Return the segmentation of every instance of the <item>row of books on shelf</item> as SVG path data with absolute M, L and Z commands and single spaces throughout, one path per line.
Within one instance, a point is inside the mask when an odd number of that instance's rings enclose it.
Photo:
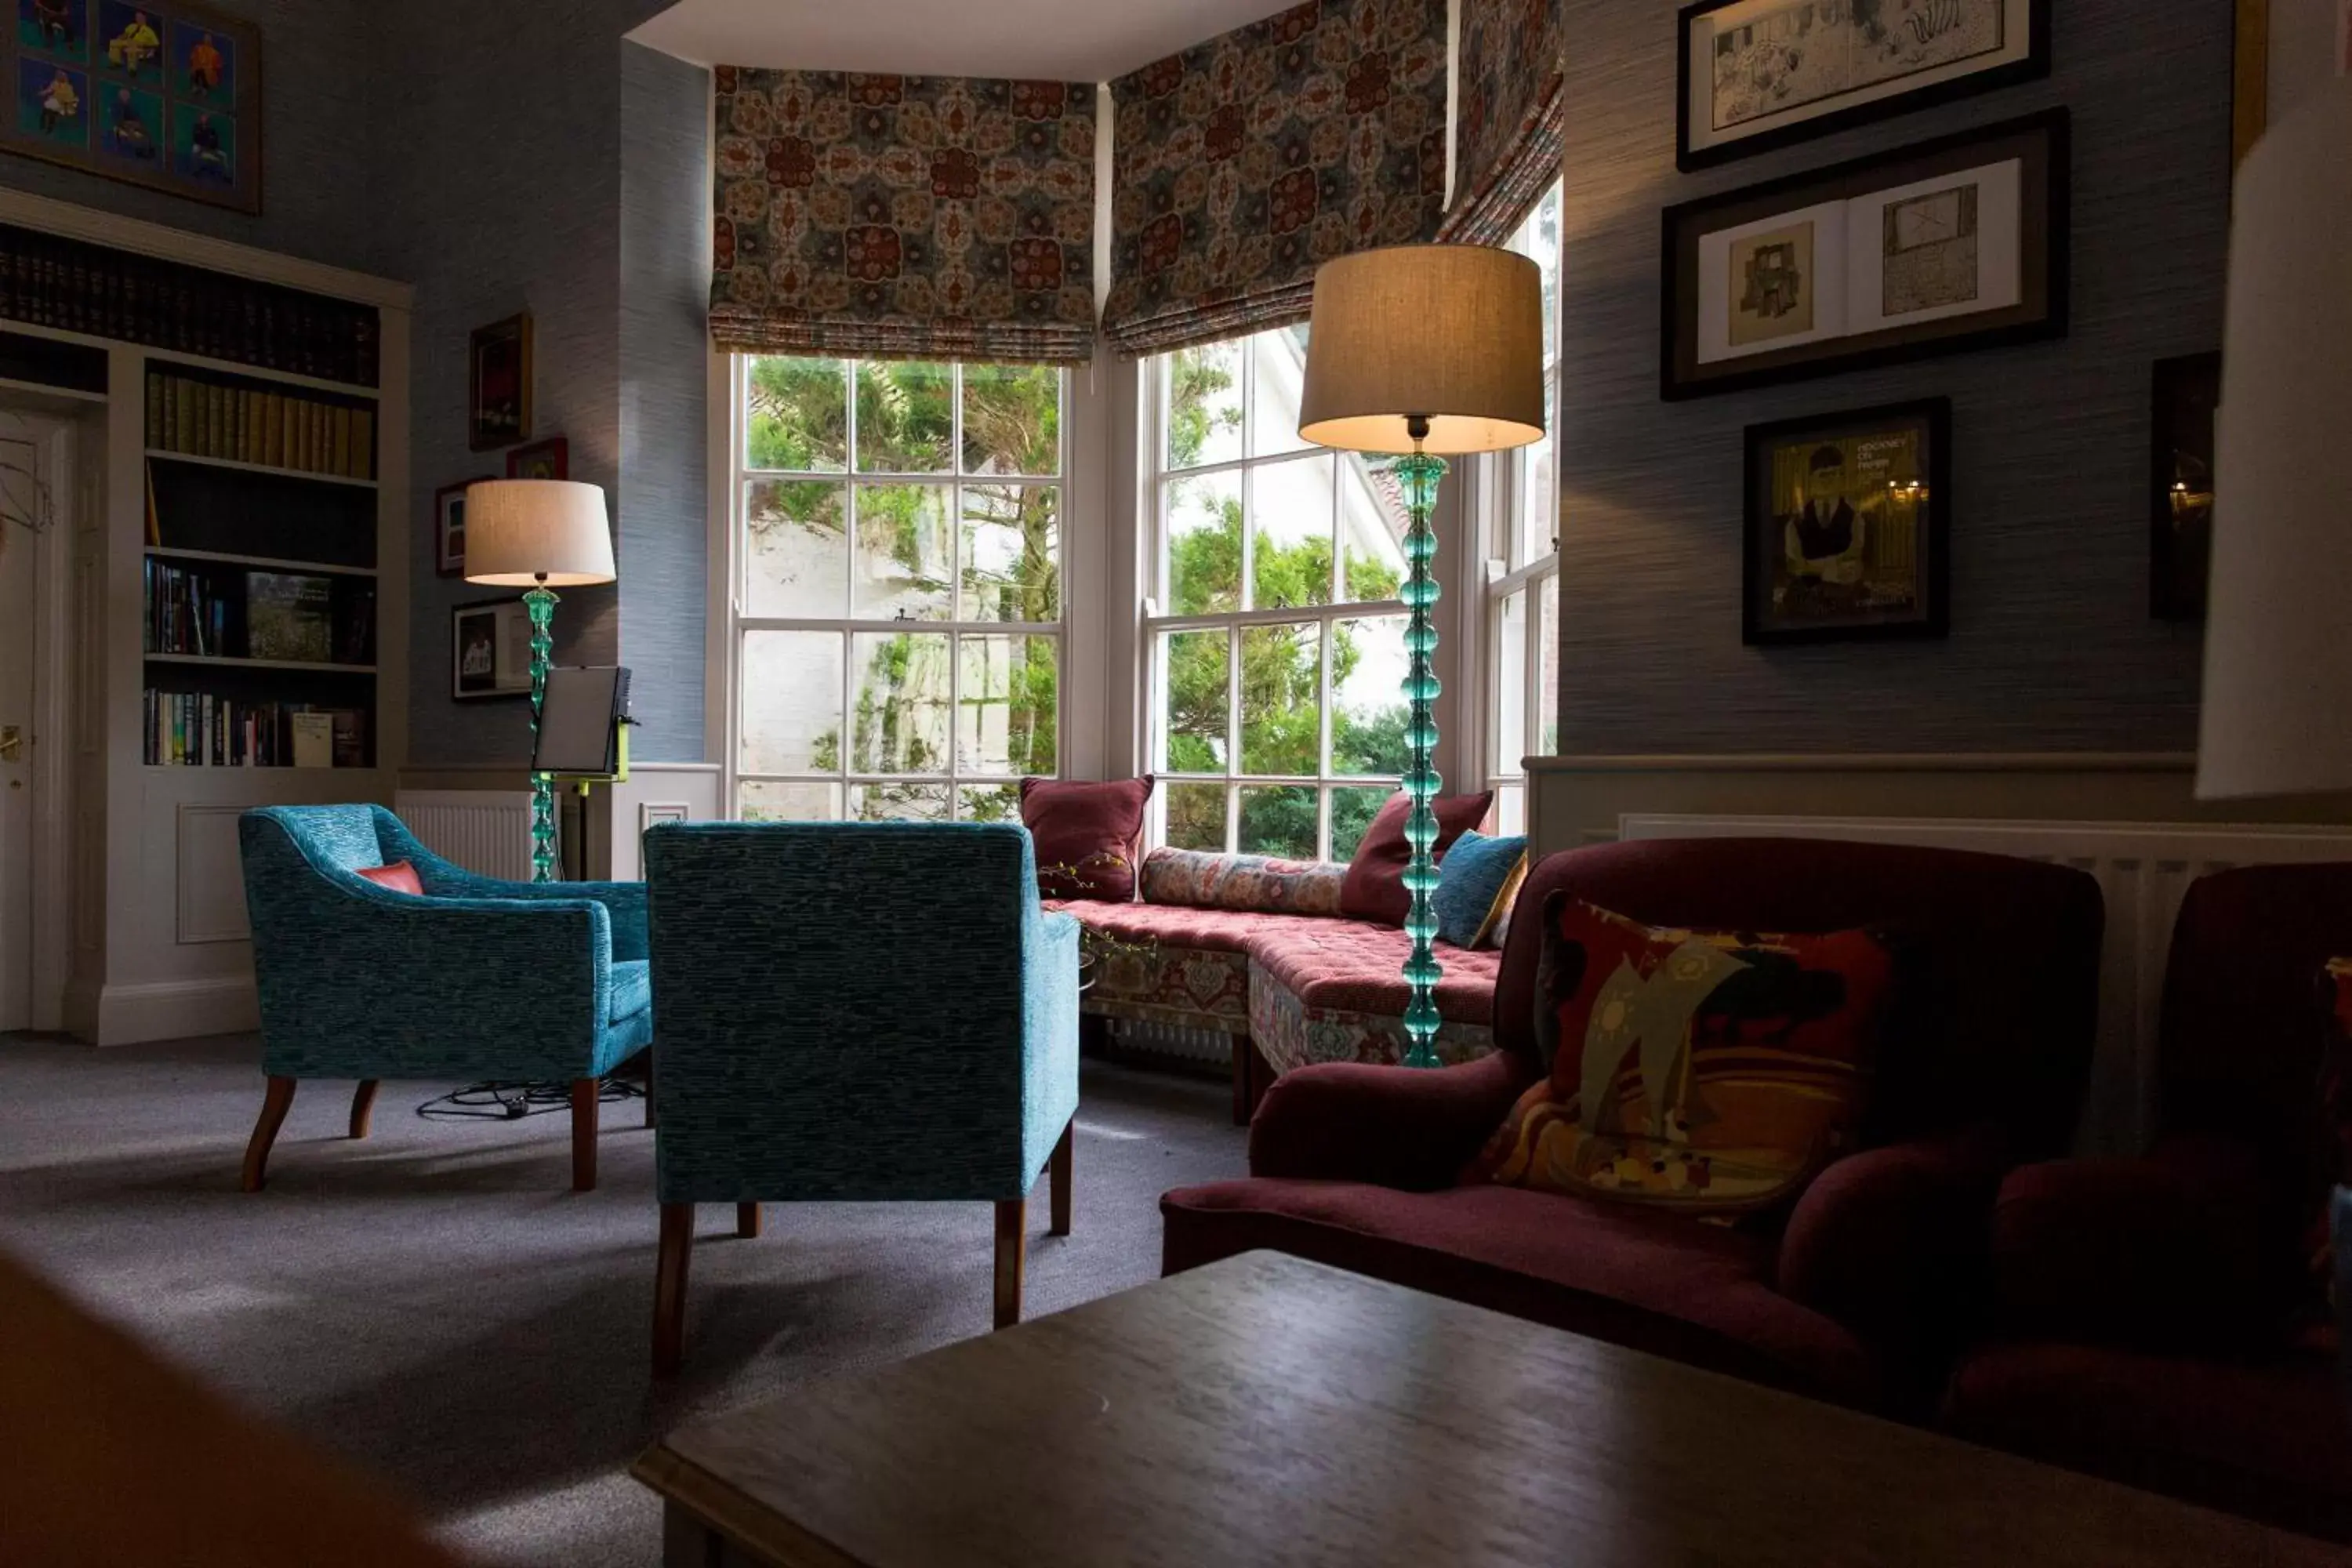
M 312 574 L 218 567 L 181 567 L 152 556 L 145 560 L 146 653 L 248 658 L 292 663 L 367 665 L 373 660 L 375 589 L 372 581 L 335 579 Z
M 374 308 L 53 235 L 0 224 L 0 318 L 358 385 L 377 385 L 380 370 L 380 321 Z
M 146 393 L 147 445 L 153 449 L 342 478 L 366 479 L 374 478 L 374 411 L 279 391 L 235 386 L 201 379 L 150 372 Z
M 365 767 L 367 714 L 362 710 L 279 702 L 247 703 L 204 693 L 148 689 L 143 692 L 144 763 L 163 765 L 267 767 Z
M 147 622 L 144 647 L 147 652 L 221 657 L 226 653 L 230 601 L 220 594 L 212 574 L 171 566 L 152 558 L 145 562 Z

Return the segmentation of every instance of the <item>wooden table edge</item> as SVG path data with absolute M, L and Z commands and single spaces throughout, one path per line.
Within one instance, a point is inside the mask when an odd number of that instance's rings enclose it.
M 632 1462 L 628 1475 L 654 1491 L 667 1507 L 681 1508 L 742 1551 L 786 1568 L 867 1568 L 865 1563 L 688 1460 L 658 1443 Z

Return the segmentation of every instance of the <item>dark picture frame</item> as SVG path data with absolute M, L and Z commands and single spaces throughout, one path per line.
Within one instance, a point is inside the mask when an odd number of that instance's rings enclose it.
M 1779 64 L 1788 68 L 1773 97 L 1781 98 L 1808 63 L 1852 56 L 1825 48 L 1814 27 L 1858 27 L 1851 4 L 1836 20 L 1822 19 L 1820 0 L 1700 0 L 1677 13 L 1677 168 L 1685 174 L 1871 122 L 2045 77 L 2052 68 L 2052 0 L 1947 0 L 1937 12 L 1895 34 L 1919 59 L 1881 79 L 1751 115 L 1748 131 L 1701 123 L 1696 106 L 1720 103 L 1716 57 L 1725 52 L 1725 23 L 1737 20 L 1740 35 L 1750 39 L 1744 85 L 1760 89 L 1758 79 Z M 1935 21 L 1948 22 L 1934 37 L 1917 36 Z M 1768 35 L 1785 32 L 1785 43 Z
M 530 629 L 527 608 L 520 595 L 457 605 L 451 609 L 451 697 L 454 701 L 530 697 L 531 689 L 528 653 Z
M 506 478 L 515 479 L 568 479 L 568 442 L 564 437 L 557 436 L 509 450 L 506 458 Z
M 0 150 L 257 216 L 264 205 L 262 31 L 252 22 L 181 0 L 8 0 L 6 30 L 0 44 Z
M 1941 397 L 1749 426 L 1745 433 L 1742 635 L 1748 646 L 1947 637 L 1949 626 L 1950 401 Z M 1908 604 L 1889 602 L 1908 584 Z
M 465 562 L 464 513 L 465 493 L 470 486 L 493 477 L 486 475 L 439 488 L 434 495 L 436 573 L 445 577 L 463 575 Z
M 469 450 L 492 450 L 529 440 L 531 435 L 533 375 L 532 320 L 526 311 L 475 330 L 469 334 L 467 416 Z
M 2221 392 L 2221 353 L 2212 351 L 2156 362 L 2152 374 L 2149 494 L 2149 574 L 2151 617 L 2195 623 L 2205 616 L 2211 541 L 2216 421 Z
M 2063 108 L 1668 207 L 1662 216 L 1661 398 L 1674 401 L 1943 354 L 2061 337 L 2068 331 L 2070 283 L 2070 117 Z M 1885 235 L 1868 252 L 1874 268 L 1841 268 L 1843 291 L 1815 300 L 1811 248 L 1816 242 L 1844 256 L 1848 224 L 1871 224 Z M 1990 240 L 2014 232 L 2014 254 Z M 1709 325 L 1718 307 L 1726 316 L 1720 338 Z M 1969 176 L 1942 190 L 1933 188 L 1941 176 Z

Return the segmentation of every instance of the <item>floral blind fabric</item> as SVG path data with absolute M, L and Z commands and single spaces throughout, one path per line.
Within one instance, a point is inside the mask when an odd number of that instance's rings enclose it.
M 1083 364 L 1093 357 L 1096 94 L 1090 84 L 790 71 L 722 67 L 714 71 L 717 138 L 711 339 L 723 351 Z
M 1508 239 L 1560 173 L 1565 112 L 1562 0 L 1462 0 L 1458 69 L 1455 180 L 1456 198 L 1444 221 L 1443 238 L 1497 246 Z
M 1445 0 L 1313 0 L 1164 59 L 1114 82 L 1112 283 L 1103 319 L 1106 336 L 1124 353 L 1150 353 L 1302 321 L 1309 314 L 1313 273 L 1322 261 L 1365 247 L 1433 239 L 1444 212 L 1447 20 Z

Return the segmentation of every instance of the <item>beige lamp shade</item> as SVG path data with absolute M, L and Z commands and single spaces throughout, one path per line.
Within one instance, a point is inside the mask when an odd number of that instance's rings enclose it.
M 2236 174 L 2221 390 L 2214 467 L 2215 502 L 2197 793 L 2204 799 L 2320 792 L 2352 787 L 2352 446 L 2343 426 L 2352 401 L 2352 82 L 2339 78 L 2316 100 L 2277 125 L 2255 147 Z
M 552 588 L 611 583 L 617 575 L 603 491 L 597 485 L 564 480 L 499 479 L 473 484 L 466 491 L 466 581 L 476 584 L 527 587 L 538 583 Z
M 1410 423 L 1417 416 L 1429 424 L 1421 449 L 1443 456 L 1520 447 L 1540 439 L 1546 428 L 1541 275 L 1534 260 L 1507 250 L 1470 245 L 1419 245 L 1363 250 L 1326 263 L 1316 275 L 1299 434 L 1316 445 L 1363 452 L 1402 453 L 1415 449 Z

